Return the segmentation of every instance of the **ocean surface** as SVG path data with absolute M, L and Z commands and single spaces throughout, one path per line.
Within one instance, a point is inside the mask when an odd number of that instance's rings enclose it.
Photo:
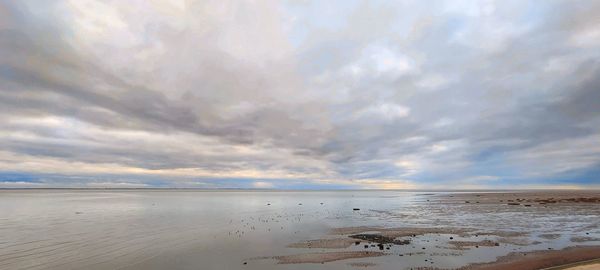
M 362 263 L 370 269 L 408 269 L 419 266 L 460 267 L 469 263 L 494 261 L 496 257 L 514 251 L 557 249 L 575 245 L 600 245 L 600 207 L 596 204 L 581 203 L 546 205 L 537 204 L 530 207 L 514 207 L 498 201 L 505 196 L 519 197 L 519 192 L 491 193 L 480 190 L 475 198 L 472 192 L 338 191 L 214 191 L 189 190 L 0 190 L 0 269 L 304 269 L 349 269 L 353 263 Z M 277 258 L 282 256 L 333 251 L 325 248 L 293 248 L 288 245 L 309 240 L 332 238 L 331 229 L 364 226 L 387 228 L 470 228 L 482 234 L 455 235 L 456 240 L 487 239 L 503 243 L 497 246 L 462 249 L 443 243 L 450 235 L 441 233 L 412 236 L 410 245 L 390 247 L 385 256 L 369 258 L 356 258 L 320 263 L 283 264 Z M 366 249 L 360 244 L 343 249 L 353 251 Z M 525 237 L 511 237 L 510 232 L 525 234 Z M 465 196 L 478 199 L 465 204 Z

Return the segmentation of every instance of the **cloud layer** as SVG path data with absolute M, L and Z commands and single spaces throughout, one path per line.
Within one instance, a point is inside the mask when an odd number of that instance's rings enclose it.
M 435 188 L 596 187 L 600 185 L 600 25 L 599 1 L 326 1 L 108 1 L 0 1 L 0 187 L 63 186 L 279 188 Z

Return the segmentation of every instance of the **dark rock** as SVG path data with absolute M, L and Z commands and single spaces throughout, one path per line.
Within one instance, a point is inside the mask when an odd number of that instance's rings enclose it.
M 359 208 L 353 208 L 353 211 L 359 211 L 361 209 Z
M 390 244 L 403 245 L 410 244 L 410 240 L 396 240 L 395 238 L 387 237 L 382 235 L 376 234 L 357 234 L 348 236 L 355 239 L 359 239 L 367 241 L 374 242 L 380 244 Z

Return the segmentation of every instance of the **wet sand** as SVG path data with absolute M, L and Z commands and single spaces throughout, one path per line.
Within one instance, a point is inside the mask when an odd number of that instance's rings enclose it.
M 561 268 L 551 269 L 547 269 L 550 270 L 557 270 L 561 269 L 572 270 L 599 270 L 600 268 L 600 262 L 591 262 L 589 263 L 583 263 L 579 265 L 575 266 L 570 266 Z M 599 260 L 594 260 L 597 261 Z
M 500 257 L 496 262 L 481 264 L 474 264 L 460 269 L 463 270 L 469 270 L 473 269 L 482 270 L 498 270 L 505 269 L 520 270 L 543 269 L 551 268 L 552 269 L 572 269 L 570 268 L 556 267 L 563 265 L 600 258 L 600 246 L 593 247 L 571 247 L 555 251 L 536 251 L 524 253 L 512 253 L 508 255 Z M 586 267 L 593 267 L 594 265 L 587 265 Z M 574 266 L 577 267 L 582 267 L 584 266 Z
M 289 248 L 332 248 L 347 249 L 353 246 L 366 249 L 392 250 L 395 245 L 410 245 L 415 239 L 425 237 L 427 242 L 439 242 L 434 248 L 439 249 L 466 251 L 482 248 L 497 248 L 504 245 L 498 251 L 491 250 L 487 253 L 498 255 L 495 260 L 483 263 L 471 263 L 454 269 L 539 269 L 558 266 L 591 259 L 600 258 L 600 246 L 591 246 L 581 247 L 576 245 L 589 242 L 598 243 L 600 239 L 588 235 L 598 233 L 598 220 L 574 230 L 570 233 L 578 232 L 587 236 L 573 236 L 569 238 L 570 244 L 566 244 L 562 250 L 551 250 L 554 248 L 545 246 L 543 241 L 551 241 L 563 238 L 563 234 L 554 232 L 538 233 L 536 237 L 532 237 L 532 233 L 525 228 L 518 230 L 520 226 L 513 226 L 511 231 L 505 230 L 494 230 L 498 224 L 489 224 L 484 231 L 479 226 L 467 227 L 436 227 L 432 228 L 418 227 L 395 228 L 375 226 L 343 227 L 332 229 L 329 234 L 337 237 L 344 236 L 348 238 L 319 239 L 291 244 Z M 538 211 L 550 208 L 559 208 L 576 206 L 596 207 L 600 201 L 596 193 L 554 192 L 534 193 L 488 193 L 446 194 L 438 196 L 427 195 L 432 196 L 427 202 L 436 201 L 447 204 L 463 204 L 476 207 L 483 205 L 492 205 L 518 212 L 522 211 L 536 215 Z M 386 254 L 400 257 L 418 255 L 463 257 L 462 253 L 442 252 L 426 253 L 426 248 L 422 247 L 422 252 L 399 253 L 397 249 Z M 438 266 L 418 266 L 417 269 L 438 269 Z M 392 211 L 376 211 L 381 214 L 394 215 Z M 522 248 L 530 251 L 520 252 L 513 251 Z M 440 239 L 439 235 L 446 235 L 447 239 Z M 423 259 L 434 264 L 434 259 Z M 511 247 L 511 251 L 507 252 L 507 246 Z M 509 226 L 513 221 L 507 220 Z M 308 256 L 319 256 L 314 253 Z M 378 265 L 371 263 L 369 267 Z M 353 239 L 357 241 L 352 245 Z
M 599 270 L 600 268 L 600 263 L 594 263 L 596 264 L 585 265 L 568 268 L 565 269 L 572 270 Z
M 202 191 L 110 191 L 0 191 L 0 269 L 122 269 L 126 270 L 151 269 L 287 269 L 291 270 L 364 268 L 381 270 L 395 269 L 535 269 L 600 258 L 600 191 L 472 192 L 411 192 L 389 191 L 292 192 Z
M 364 251 L 350 251 L 346 252 L 333 252 L 311 253 L 280 256 L 272 257 L 278 261 L 278 264 L 290 264 L 313 263 L 322 263 L 357 258 L 376 257 L 386 255 L 382 252 Z

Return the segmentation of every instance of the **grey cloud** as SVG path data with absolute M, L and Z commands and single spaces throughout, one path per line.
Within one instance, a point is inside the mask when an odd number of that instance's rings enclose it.
M 184 28 L 158 20 L 148 23 L 132 19 L 130 24 L 142 24 L 142 44 L 124 49 L 108 42 L 97 48 L 79 39 L 72 25 L 60 17 L 63 10 L 46 3 L 24 4 L 9 2 L 0 3 L 11 14 L 0 29 L 0 107 L 1 133 L 12 134 L 17 131 L 29 134 L 33 139 L 15 136 L 0 143 L 1 150 L 27 155 L 90 163 L 113 163 L 139 168 L 154 169 L 198 168 L 218 171 L 255 170 L 277 170 L 320 175 L 324 178 L 375 179 L 419 178 L 419 174 L 440 178 L 451 173 L 457 176 L 488 170 L 492 174 L 502 165 L 495 158 L 501 155 L 524 155 L 523 151 L 566 139 L 581 140 L 599 134 L 600 110 L 595 101 L 600 99 L 600 54 L 597 46 L 572 41 L 582 32 L 600 26 L 596 15 L 600 6 L 593 1 L 532 3 L 499 1 L 491 14 L 469 15 L 447 10 L 448 2 L 439 2 L 430 9 L 421 4 L 391 3 L 379 5 L 365 1 L 345 16 L 342 27 L 335 31 L 310 24 L 311 13 L 299 18 L 296 27 L 306 25 L 310 33 L 296 48 L 288 44 L 280 25 L 269 27 L 278 17 L 265 10 L 265 21 L 241 16 L 227 22 L 219 19 L 211 4 L 199 2 L 183 13 L 207 15 L 205 20 L 183 22 Z M 74 119 L 83 129 L 92 126 L 100 130 L 141 132 L 185 138 L 180 144 L 160 145 L 159 137 L 135 144 L 121 137 L 97 139 L 101 131 L 81 132 L 61 140 L 60 128 L 13 124 L 21 118 L 61 117 Z M 361 113 L 383 105 L 407 110 L 394 116 Z M 186 149 L 184 145 L 205 142 L 197 138 L 211 138 L 206 148 L 219 154 Z M 412 158 L 422 163 L 417 174 L 410 166 L 398 166 L 399 160 Z M 265 151 L 258 154 L 245 153 L 235 147 L 252 147 Z M 30 9 L 46 10 L 50 15 L 42 17 Z M 240 11 L 256 8 L 241 4 Z M 373 57 L 377 52 L 386 52 L 383 57 Z

